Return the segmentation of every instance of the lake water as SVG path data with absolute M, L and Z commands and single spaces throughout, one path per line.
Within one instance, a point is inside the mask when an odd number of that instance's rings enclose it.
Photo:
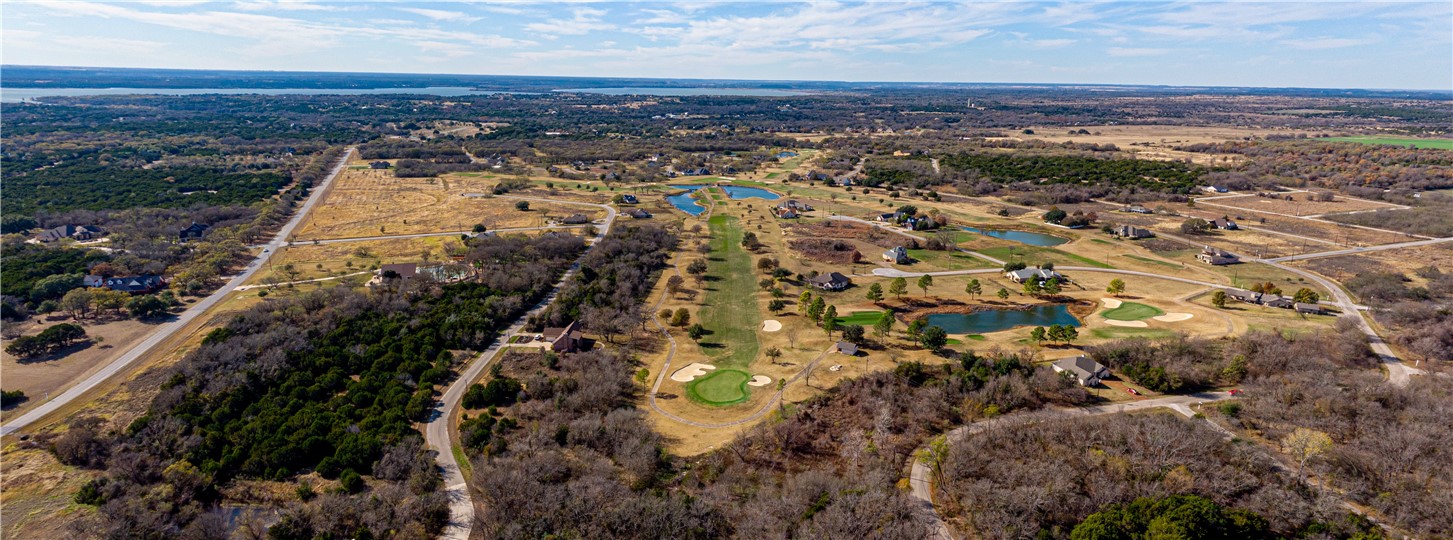
M 981 334 L 1011 329 L 1020 326 L 1041 326 L 1060 325 L 1081 326 L 1080 322 L 1068 312 L 1067 306 L 1058 304 L 1032 306 L 1029 310 L 991 310 L 968 314 L 958 313 L 929 314 L 926 318 L 927 325 L 941 327 L 949 334 Z
M 581 93 L 615 95 L 689 96 L 741 96 L 764 97 L 787 97 L 808 95 L 812 92 L 788 90 L 743 88 L 667 87 L 604 87 L 602 88 L 588 88 L 556 89 L 555 92 Z
M 224 88 L 0 88 L 0 102 L 10 103 L 35 100 L 44 97 L 66 97 L 132 95 L 166 95 L 170 96 L 187 95 L 340 95 L 385 95 L 392 94 L 425 95 L 447 97 L 478 96 L 495 94 L 500 92 L 474 91 L 467 87 L 420 87 L 416 88 L 343 89 L 285 88 L 280 89 Z
M 677 208 L 693 216 L 699 215 L 705 212 L 706 208 L 698 203 L 692 196 L 695 191 L 707 186 L 699 185 L 675 185 L 670 187 L 677 189 L 685 190 L 687 192 L 667 197 L 668 201 Z
M 777 200 L 781 196 L 765 189 L 754 187 L 724 185 L 720 187 L 726 192 L 730 199 L 744 199 L 755 198 L 769 200 Z
M 1017 242 L 1029 245 L 1047 247 L 1068 243 L 1068 239 L 1055 236 L 1031 232 L 1010 230 L 1006 231 L 992 230 L 982 230 L 971 227 L 963 227 L 963 230 L 988 236 Z

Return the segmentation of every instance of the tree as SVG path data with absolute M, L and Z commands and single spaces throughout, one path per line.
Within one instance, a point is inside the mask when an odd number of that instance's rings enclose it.
M 769 302 L 769 311 L 776 313 L 780 312 L 784 309 L 786 305 L 784 301 L 780 299 L 774 299 Z
M 1125 283 L 1122 279 L 1116 278 L 1111 280 L 1106 290 L 1106 292 L 1114 296 L 1120 296 L 1125 290 Z
M 1043 220 L 1049 223 L 1057 224 L 1064 220 L 1068 215 L 1065 211 L 1060 209 L 1057 207 L 1053 207 L 1042 216 Z
M 1300 303 L 1317 304 L 1320 300 L 1320 295 L 1316 292 L 1308 288 L 1302 287 L 1294 295 L 1294 301 Z
M 687 267 L 688 274 L 699 275 L 707 273 L 707 262 L 703 259 L 694 259 Z
M 679 308 L 675 311 L 670 320 L 670 325 L 679 327 L 688 325 L 690 322 L 690 313 L 685 307 Z
M 982 284 L 978 279 L 974 278 L 969 280 L 966 285 L 965 292 L 973 297 L 976 297 L 982 293 Z
M 874 323 L 874 332 L 881 338 L 889 335 L 895 322 L 895 318 L 892 311 L 888 310 L 889 311 L 884 311 L 879 320 Z
M 821 326 L 829 338 L 831 338 L 838 325 L 836 317 L 824 317 Z M 831 305 L 828 309 L 835 309 Z
M 1059 278 L 1050 278 L 1044 282 L 1041 288 L 1045 294 L 1053 296 L 1054 295 L 1058 295 L 1061 291 L 1061 286 Z
M 831 320 L 835 321 L 838 317 L 838 313 L 837 308 L 833 305 L 828 305 L 825 309 L 823 316 L 825 320 Z
M 1007 300 L 1010 296 L 1010 292 L 1005 288 L 1002 287 L 997 291 L 996 296 L 1002 301 Z
M 476 234 L 481 234 L 487 231 L 487 227 L 481 223 L 473 225 L 472 232 Z
M 761 243 L 755 233 L 747 230 L 743 235 L 741 243 L 742 246 L 748 249 L 756 249 L 760 247 Z
M 40 279 L 34 282 L 30 289 L 30 297 L 32 301 L 42 301 L 48 299 L 59 298 L 69 291 L 83 286 L 84 276 L 79 273 L 74 274 L 54 274 Z
M 806 313 L 812 304 L 813 294 L 809 291 L 805 290 L 798 296 L 798 309 L 799 313 Z
M 530 208 L 530 202 L 522 200 L 515 203 L 514 207 L 519 211 L 528 211 Z
M 60 308 L 71 313 L 73 318 L 80 319 L 89 313 L 92 307 L 93 299 L 92 293 L 87 289 L 82 288 L 80 289 L 74 289 L 66 293 L 62 298 L 59 304 Z
M 947 335 L 945 330 L 938 326 L 927 326 L 919 335 L 919 342 L 922 346 L 931 351 L 937 351 L 943 348 L 947 343 Z
M 880 303 L 883 298 L 883 289 L 879 283 L 874 283 L 870 285 L 866 297 L 870 301 L 874 302 L 875 304 Z
M 863 326 L 859 325 L 844 325 L 841 329 L 843 340 L 855 343 L 859 343 L 862 342 L 865 336 L 865 330 Z
M 1261 292 L 1272 295 L 1281 295 L 1283 291 L 1272 282 L 1266 282 L 1261 285 Z
M 1319 431 L 1299 427 L 1282 439 L 1283 450 L 1298 461 L 1298 477 L 1305 480 L 1304 469 L 1308 461 L 1321 455 L 1331 449 L 1333 442 L 1327 434 Z
M 764 353 L 775 365 L 783 354 L 779 347 L 770 347 L 765 350 Z
M 678 294 L 685 281 L 680 275 L 673 275 L 668 278 L 666 285 L 668 293 L 674 296 L 674 295 Z
M 117 291 L 105 288 L 96 288 L 91 291 L 93 305 L 98 311 L 111 312 L 115 312 L 125 307 L 131 296 L 125 292 Z
M 922 290 L 925 296 L 927 295 L 927 289 L 933 285 L 933 278 L 930 274 L 925 274 L 921 276 L 917 282 L 917 286 Z
M 758 281 L 759 287 L 765 290 L 772 288 L 775 283 L 774 279 L 768 278 L 764 278 Z
M 757 261 L 757 267 L 760 271 L 767 272 L 771 272 L 778 267 L 778 261 L 770 257 L 763 257 Z
M 1002 269 L 1006 273 L 1024 269 L 1027 267 L 1027 264 L 1021 261 L 1015 261 L 1013 262 L 1007 262 L 1003 265 Z
M 823 313 L 826 308 L 826 305 L 822 297 L 815 297 L 812 301 L 807 310 L 807 316 L 816 323 L 821 321 Z
M 1028 295 L 1038 297 L 1042 290 L 1040 283 L 1037 279 L 1031 278 L 1025 280 L 1022 285 L 1023 292 Z
M 1181 231 L 1186 234 L 1203 234 L 1207 232 L 1211 229 L 1210 223 L 1203 219 L 1199 218 L 1191 218 L 1184 221 L 1180 226 Z
M 706 329 L 699 324 L 694 324 L 687 328 L 688 336 L 695 341 L 699 341 L 706 333 Z
M 1211 296 L 1211 301 L 1214 306 L 1221 309 L 1225 309 L 1228 297 L 1224 290 L 1217 289 Z
M 906 331 L 908 336 L 916 340 L 921 334 L 923 330 L 927 325 L 926 319 L 921 318 L 910 321 L 907 326 Z
M 154 317 L 166 314 L 169 307 L 169 303 L 154 295 L 142 295 L 131 298 L 126 304 L 126 309 L 133 317 L 145 319 Z
M 907 287 L 907 283 L 906 278 L 899 277 L 892 280 L 889 287 L 889 293 L 895 295 L 896 298 L 901 299 L 902 295 L 906 293 Z
M 0 408 L 9 408 L 25 401 L 28 399 L 22 390 L 9 390 L 7 391 L 0 391 Z
M 1046 333 L 1046 329 L 1043 327 L 1035 327 L 1030 333 L 1029 340 L 1034 343 L 1040 343 L 1046 341 L 1047 338 Z

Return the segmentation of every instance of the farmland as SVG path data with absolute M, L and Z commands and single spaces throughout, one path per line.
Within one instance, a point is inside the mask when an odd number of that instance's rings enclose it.
M 1355 142 L 1365 144 L 1408 146 L 1423 148 L 1453 150 L 1453 140 L 1445 139 L 1426 139 L 1370 136 L 1350 136 L 1348 137 L 1329 137 L 1322 140 L 1333 141 Z

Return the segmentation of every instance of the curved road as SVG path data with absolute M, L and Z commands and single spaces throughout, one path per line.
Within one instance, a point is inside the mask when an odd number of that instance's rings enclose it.
M 482 375 L 485 369 L 505 346 L 508 337 L 520 331 L 530 316 L 543 312 L 550 305 L 562 287 L 579 269 L 578 261 L 566 272 L 543 299 L 501 333 L 492 345 L 465 366 L 458 377 L 446 388 L 432 418 L 423 426 L 426 444 L 437 453 L 437 463 L 442 470 L 445 493 L 450 501 L 450 517 L 441 538 L 452 540 L 465 540 L 469 538 L 474 520 L 474 506 L 465 478 L 453 452 L 452 423 L 467 388 Z M 607 235 L 617 216 L 617 211 L 609 205 L 543 198 L 501 195 L 496 197 L 522 200 L 588 206 L 604 209 L 607 213 L 603 226 L 599 228 L 592 247 Z
M 190 307 L 172 321 L 161 325 L 149 336 L 103 368 L 49 401 L 0 427 L 0 435 L 9 434 L 38 421 L 84 395 L 123 371 L 218 303 L 253 276 L 274 253 L 277 249 L 286 245 L 292 232 L 317 203 L 324 198 L 329 186 L 344 169 L 355 151 L 354 147 L 349 147 L 323 182 L 312 190 L 303 204 L 277 232 L 271 241 L 262 245 L 264 249 L 242 271 L 213 293 Z

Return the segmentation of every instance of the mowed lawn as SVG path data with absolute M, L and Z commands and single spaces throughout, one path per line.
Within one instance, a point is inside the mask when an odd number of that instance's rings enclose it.
M 1099 268 L 1115 268 L 1105 262 L 1067 252 L 1057 249 L 1045 247 L 1021 245 L 1022 246 L 1005 246 L 980 249 L 975 251 L 994 258 L 1006 261 L 1020 261 L 1032 266 L 1048 262 L 1058 265 L 1081 266 L 1087 266 Z
M 1330 141 L 1353 142 L 1368 144 L 1393 145 L 1406 146 L 1411 145 L 1417 148 L 1423 148 L 1453 150 L 1453 140 L 1441 139 L 1428 139 L 1385 137 L 1332 137 L 1318 140 Z
M 1120 306 L 1103 312 L 1102 316 L 1108 319 L 1122 321 L 1135 321 L 1164 314 L 1164 311 L 1156 307 L 1144 304 L 1132 302 L 1123 302 Z
M 733 370 L 717 370 L 702 378 L 695 381 L 687 387 L 688 396 L 695 401 L 718 406 L 735 404 L 745 401 L 749 396 L 747 383 L 750 379 L 749 374 L 743 371 Z
M 755 297 L 757 290 L 751 257 L 741 245 L 743 231 L 738 219 L 730 216 L 713 216 L 708 222 L 712 237 L 708 263 L 705 302 L 699 313 L 700 324 L 711 333 L 698 342 L 702 351 L 718 369 L 688 384 L 687 393 L 692 399 L 714 405 L 724 405 L 744 401 L 748 396 L 745 383 L 749 376 L 743 371 L 756 357 L 760 347 L 756 333 L 762 319 Z
M 866 327 L 871 327 L 881 319 L 883 312 L 879 311 L 857 311 L 845 316 L 839 316 L 836 320 L 839 325 L 858 325 Z

